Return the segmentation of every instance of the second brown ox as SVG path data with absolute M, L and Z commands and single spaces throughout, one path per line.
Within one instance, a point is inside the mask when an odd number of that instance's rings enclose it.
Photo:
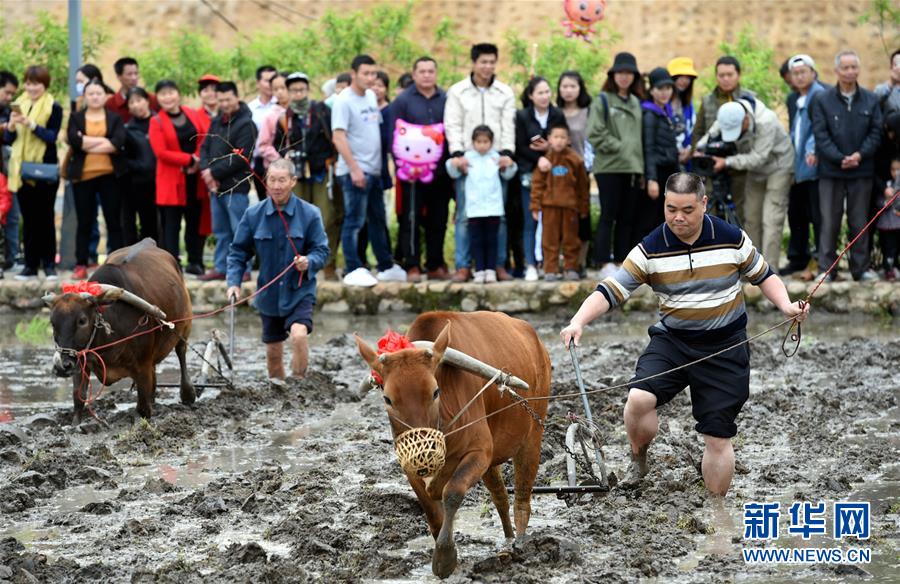
M 380 356 L 360 338 L 356 338 L 361 356 L 383 380 L 383 398 L 395 438 L 410 428 L 437 428 L 446 433 L 446 463 L 434 476 L 425 479 L 408 472 L 407 477 L 420 502 L 435 540 L 432 568 L 435 575 L 444 578 L 452 573 L 458 561 L 452 533 L 454 518 L 468 490 L 481 479 L 490 492 L 507 539 L 524 535 L 529 521 L 531 492 L 539 465 L 543 426 L 522 406 L 512 407 L 487 419 L 481 418 L 513 403 L 514 398 L 492 386 L 476 400 L 450 428 L 446 426 L 481 389 L 486 380 L 440 361 L 448 346 L 523 379 L 531 387 L 522 397 L 549 396 L 551 363 L 545 348 L 530 324 L 501 313 L 482 312 L 470 313 L 433 312 L 418 316 L 407 334 L 411 341 L 435 341 L 432 350 L 408 349 Z M 513 460 L 515 474 L 514 531 L 509 512 L 509 502 L 500 464 Z M 547 400 L 529 402 L 535 413 L 543 422 L 547 409 Z M 474 421 L 478 421 L 458 432 L 451 432 Z

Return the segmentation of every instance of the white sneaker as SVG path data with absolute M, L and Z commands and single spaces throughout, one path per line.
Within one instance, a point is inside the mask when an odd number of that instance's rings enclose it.
M 343 284 L 348 286 L 371 287 L 376 285 L 378 281 L 367 269 L 360 267 L 345 275 L 343 279 Z
M 526 281 L 538 281 L 538 273 L 536 267 L 532 265 L 527 265 L 526 267 L 524 279 Z
M 484 284 L 486 280 L 486 271 L 475 271 L 473 278 L 473 282 L 477 284 Z
M 862 274 L 855 280 L 862 282 L 873 282 L 880 281 L 880 278 L 876 271 L 869 269 Z
M 498 282 L 496 270 L 486 270 L 484 274 L 484 279 L 485 283 L 494 283 Z
M 393 264 L 391 268 L 377 273 L 377 280 L 383 282 L 388 281 L 407 282 L 407 273 L 402 267 L 397 264 Z

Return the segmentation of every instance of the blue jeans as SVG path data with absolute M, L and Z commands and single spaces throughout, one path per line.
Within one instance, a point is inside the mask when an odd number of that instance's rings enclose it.
M 222 274 L 227 273 L 227 259 L 230 246 L 235 234 L 239 221 L 248 207 L 249 201 L 248 193 L 234 193 L 219 195 L 210 192 L 210 198 L 213 226 L 213 233 L 217 239 L 214 254 L 214 270 Z
M 368 237 L 377 260 L 377 267 L 380 272 L 391 268 L 394 262 L 390 250 L 390 244 L 387 238 L 386 213 L 384 203 L 384 195 L 380 176 L 366 174 L 366 185 L 363 189 L 354 186 L 350 173 L 340 176 L 344 202 L 344 219 L 341 231 L 341 240 L 347 273 L 362 267 L 362 261 L 358 256 L 357 249 L 359 233 L 364 224 L 368 224 Z
M 523 184 L 527 175 L 527 187 L 524 183 L 521 188 L 521 197 L 524 223 L 523 224 L 523 244 L 525 261 L 526 265 L 536 265 L 536 256 L 535 251 L 537 223 L 532 216 L 530 208 L 531 184 L 531 173 L 522 176 Z
M 468 229 L 468 222 L 465 211 L 465 176 L 455 180 L 456 200 L 456 208 L 454 238 L 455 248 L 455 269 L 469 268 L 471 263 L 470 244 Z M 501 219 L 497 235 L 497 266 L 504 266 L 507 259 L 507 228 L 505 215 Z M 503 198 L 505 203 L 507 190 L 505 181 L 501 181 L 503 186 Z

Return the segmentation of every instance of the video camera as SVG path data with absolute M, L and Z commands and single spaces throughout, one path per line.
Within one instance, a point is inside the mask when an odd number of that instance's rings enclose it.
M 704 156 L 699 156 L 692 159 L 692 166 L 697 175 L 708 177 L 714 177 L 725 173 L 717 173 L 713 170 L 714 164 L 713 157 L 726 158 L 737 154 L 737 147 L 734 142 L 714 141 L 708 141 L 705 146 L 698 147 L 698 151 L 702 152 Z
M 713 157 L 726 158 L 737 154 L 737 145 L 733 142 L 719 141 L 708 141 L 705 146 L 698 147 L 698 151 L 702 152 L 704 156 L 697 156 L 692 159 L 692 169 L 698 175 L 710 178 L 712 183 L 712 187 L 709 197 L 709 210 L 730 223 L 740 227 L 731 191 L 731 180 L 727 172 L 715 172 L 714 167 L 714 161 Z

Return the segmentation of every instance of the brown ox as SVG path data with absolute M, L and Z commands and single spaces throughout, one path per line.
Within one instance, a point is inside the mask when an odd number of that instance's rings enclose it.
M 443 467 L 427 481 L 408 471 L 406 475 L 421 504 L 436 542 L 432 565 L 433 573 L 442 578 L 449 576 L 456 566 L 457 558 L 453 537 L 453 520 L 468 490 L 481 479 L 491 494 L 507 539 L 514 537 L 509 511 L 509 502 L 500 465 L 512 458 L 515 474 L 515 496 L 514 509 L 515 535 L 524 536 L 529 521 L 531 491 L 539 465 L 543 428 L 522 405 L 513 407 L 455 433 L 450 432 L 512 403 L 514 399 L 492 387 L 484 392 L 450 428 L 446 426 L 480 390 L 487 380 L 440 361 L 448 346 L 519 377 L 529 384 L 530 390 L 522 393 L 528 397 L 549 396 L 551 365 L 546 351 L 531 325 L 501 313 L 480 312 L 470 313 L 432 312 L 419 316 L 408 331 L 409 340 L 434 340 L 433 350 L 408 349 L 380 356 L 360 338 L 356 338 L 361 357 L 383 378 L 383 397 L 395 439 L 410 427 L 438 428 L 449 434 L 446 438 L 446 461 Z M 529 402 L 542 421 L 547 412 L 547 401 Z
M 113 252 L 105 264 L 95 271 L 88 281 L 109 286 L 101 296 L 71 293 L 45 296 L 45 301 L 51 308 L 51 322 L 57 349 L 54 359 L 54 372 L 60 377 L 73 377 L 74 423 L 79 423 L 84 411 L 85 389 L 88 381 L 83 374 L 75 353 L 86 348 L 101 346 L 157 325 L 159 321 L 148 314 L 142 300 L 161 309 L 166 319 L 175 320 L 192 315 L 192 306 L 180 269 L 172 255 L 156 246 L 152 239 L 145 239 L 139 243 Z M 151 416 L 156 390 L 156 365 L 175 349 L 181 370 L 180 395 L 183 404 L 195 402 L 196 394 L 187 374 L 185 355 L 192 322 L 188 320 L 175 324 L 174 331 L 166 327 L 99 351 L 106 369 L 94 355 L 87 354 L 87 378 L 93 373 L 108 385 L 127 377 L 134 379 L 138 396 L 137 411 L 144 419 Z M 135 295 L 122 294 L 123 290 Z

